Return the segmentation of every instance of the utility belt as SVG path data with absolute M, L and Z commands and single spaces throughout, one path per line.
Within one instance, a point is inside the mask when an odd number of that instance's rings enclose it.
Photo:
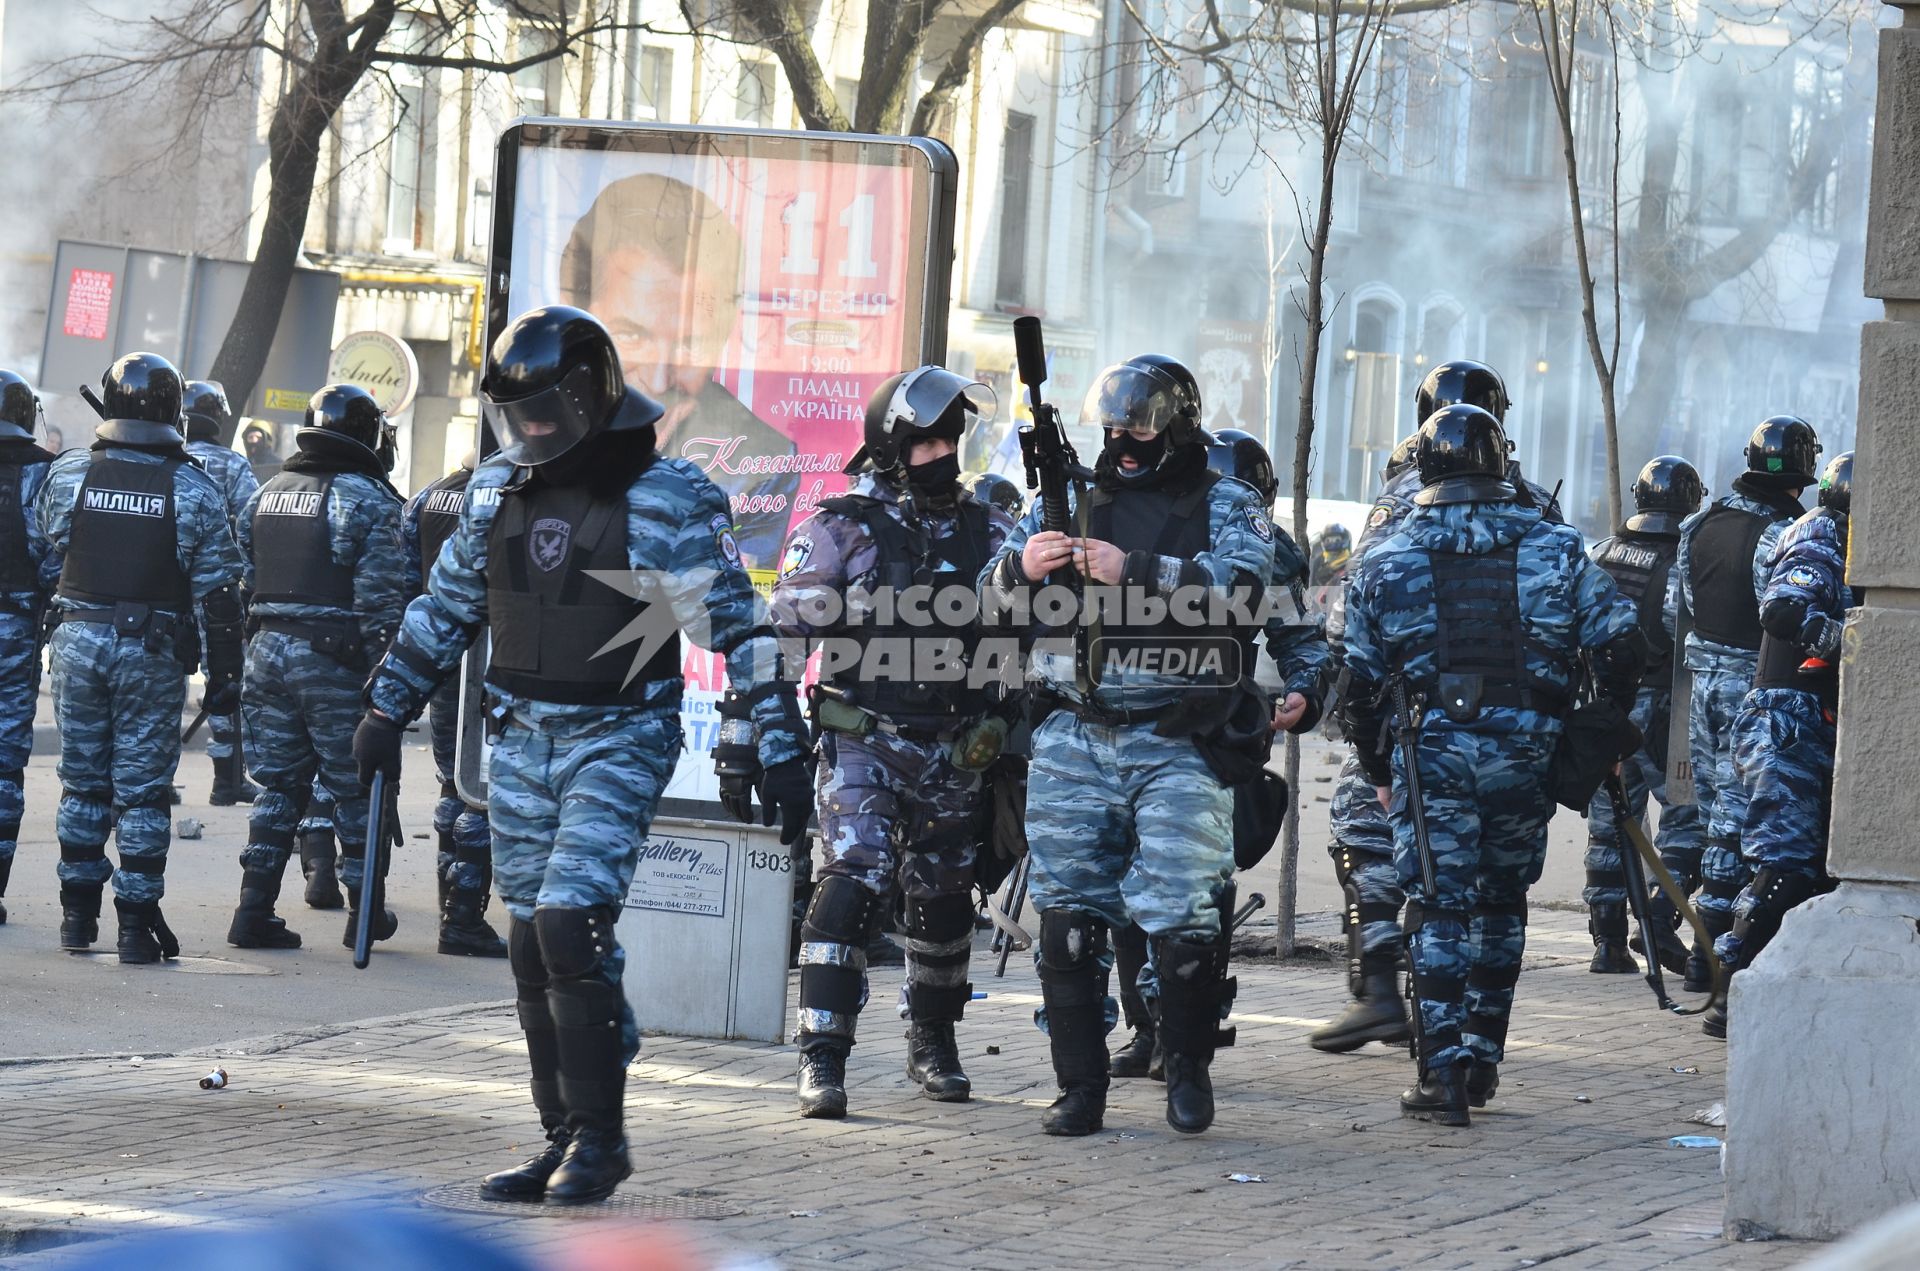
M 1477 719 L 1483 708 L 1517 709 L 1537 712 L 1558 718 L 1566 714 L 1570 701 L 1567 693 L 1547 687 L 1505 684 L 1489 684 L 1479 675 L 1443 673 L 1423 684 L 1409 685 L 1413 691 L 1425 696 L 1429 705 L 1457 723 L 1470 723 Z
M 96 607 L 50 610 L 48 629 L 70 622 L 96 623 L 111 627 L 118 637 L 141 638 L 146 652 L 154 654 L 173 653 L 190 669 L 198 665 L 200 652 L 197 626 L 183 615 L 157 610 L 140 602 L 122 602 L 109 607 Z
M 850 688 L 818 681 L 808 688 L 809 716 L 816 730 L 857 737 L 879 732 L 920 743 L 951 742 L 954 765 L 968 771 L 983 771 L 996 761 L 1004 749 L 1009 729 L 1005 720 L 990 714 L 931 721 L 897 721 L 859 706 Z
M 1108 707 L 1100 703 L 1076 700 L 1043 686 L 1032 690 L 1031 724 L 1036 728 L 1055 710 L 1066 710 L 1084 722 L 1110 727 L 1157 724 L 1181 708 L 1181 702 L 1176 702 L 1150 707 L 1128 709 Z
M 366 669 L 365 644 L 357 624 L 349 620 L 302 619 L 258 615 L 250 617 L 247 627 L 249 637 L 263 630 L 304 640 L 315 650 L 353 669 Z

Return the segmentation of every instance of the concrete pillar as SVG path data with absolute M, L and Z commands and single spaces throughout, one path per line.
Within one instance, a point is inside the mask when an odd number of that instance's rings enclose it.
M 1729 1235 L 1833 1238 L 1920 1196 L 1920 828 L 1920 534 L 1915 527 L 1915 491 L 1920 491 L 1920 0 L 1897 0 L 1903 24 L 1881 31 L 1874 164 L 1866 257 L 1866 294 L 1885 301 L 1885 319 L 1863 330 L 1859 428 L 1849 580 L 1867 591 L 1865 606 L 1851 614 L 1842 658 L 1840 720 L 1829 867 L 1841 886 L 1789 914 L 1776 941 L 1736 981 L 1730 1005 L 1726 1227 Z

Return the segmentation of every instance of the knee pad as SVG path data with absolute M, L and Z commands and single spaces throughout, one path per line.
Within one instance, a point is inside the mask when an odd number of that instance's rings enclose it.
M 970 948 L 974 922 L 974 906 L 971 894 L 957 893 L 949 895 L 924 898 L 908 898 L 906 904 L 906 929 L 910 950 L 915 943 L 945 947 L 963 939 Z
M 548 982 L 548 969 L 541 952 L 536 926 L 533 922 L 514 917 L 510 919 L 507 941 L 510 970 L 517 984 L 523 987 L 522 997 L 527 997 L 526 988 L 543 993 Z
M 1097 916 L 1083 911 L 1054 908 L 1042 911 L 1039 936 L 1040 968 L 1043 972 L 1074 973 L 1099 964 L 1106 952 L 1108 925 Z
M 552 981 L 575 980 L 587 977 L 603 965 L 615 950 L 614 925 L 617 913 L 613 906 L 545 906 L 535 909 L 534 923 L 541 955 Z
M 803 925 L 802 939 L 808 942 L 826 942 L 857 946 L 864 946 L 873 917 L 879 907 L 879 897 L 855 880 L 844 875 L 831 874 L 819 881 L 814 890 Z

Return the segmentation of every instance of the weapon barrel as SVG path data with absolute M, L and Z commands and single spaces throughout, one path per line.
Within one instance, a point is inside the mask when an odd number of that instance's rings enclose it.
M 1018 370 L 1021 381 L 1028 387 L 1032 400 L 1039 401 L 1039 389 L 1046 382 L 1047 372 L 1041 319 L 1031 316 L 1015 318 L 1013 325 Z

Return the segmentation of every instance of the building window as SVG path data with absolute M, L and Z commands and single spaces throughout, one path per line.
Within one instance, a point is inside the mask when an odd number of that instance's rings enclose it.
M 629 118 L 640 120 L 663 120 L 668 118 L 670 110 L 673 62 L 672 51 L 666 48 L 638 43 L 639 32 L 630 32 L 626 88 L 626 113 Z
M 851 123 L 856 117 L 857 111 L 859 82 L 855 79 L 840 77 L 834 80 L 834 91 L 837 103 L 845 116 Z
M 1542 179 L 1549 174 L 1549 148 L 1556 126 L 1551 92 L 1543 72 L 1511 74 L 1501 81 L 1499 95 L 1502 100 L 1499 150 L 1506 173 L 1511 178 L 1526 180 Z
M 1030 209 L 1036 120 L 1034 116 L 1018 112 L 1009 112 L 1003 142 L 1001 187 L 1002 191 L 1000 237 L 995 297 L 1000 305 L 1020 307 L 1025 304 Z
M 387 196 L 383 238 L 386 251 L 413 251 L 423 242 L 422 191 L 427 173 L 425 160 L 428 110 L 426 80 L 421 67 L 395 63 L 390 70 L 392 109 L 389 127 L 387 166 Z M 389 46 L 406 51 L 420 51 L 423 40 L 418 21 L 406 15 L 395 21 Z
M 736 86 L 736 121 L 756 127 L 771 127 L 773 120 L 774 98 L 774 72 L 770 63 L 744 59 L 739 65 Z
M 511 78 L 519 113 L 528 117 L 557 113 L 561 89 L 556 77 L 562 60 L 556 57 L 523 67 L 513 72 Z M 554 49 L 560 44 L 560 33 L 552 28 L 531 24 L 520 24 L 515 27 L 512 60 L 516 62 Z

